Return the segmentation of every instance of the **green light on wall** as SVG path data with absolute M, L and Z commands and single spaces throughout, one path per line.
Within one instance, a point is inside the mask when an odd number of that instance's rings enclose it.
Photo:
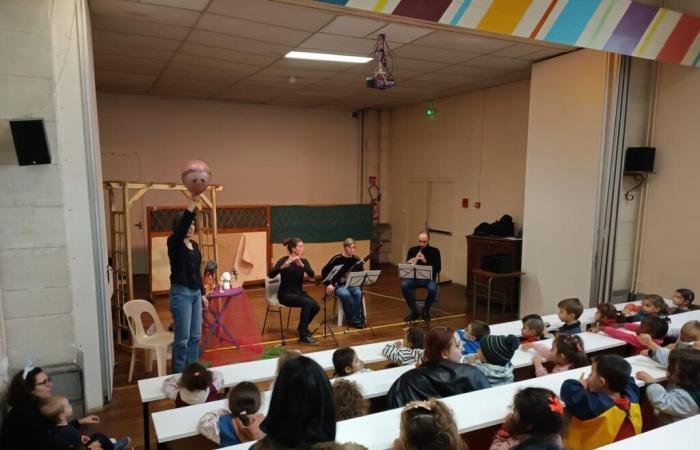
M 434 106 L 429 106 L 425 111 L 426 116 L 429 117 L 434 117 L 437 113 L 437 108 Z

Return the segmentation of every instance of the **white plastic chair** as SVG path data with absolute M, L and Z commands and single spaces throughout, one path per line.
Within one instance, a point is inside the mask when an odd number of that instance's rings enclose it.
M 337 323 L 338 326 L 342 326 L 344 321 L 344 311 L 342 306 L 342 302 L 335 296 Z M 365 297 L 363 294 L 362 299 L 362 306 L 365 317 L 367 317 L 367 310 L 365 301 Z
M 131 382 L 133 375 L 137 348 L 145 349 L 146 354 L 145 363 L 146 371 L 150 372 L 152 369 L 153 353 L 155 353 L 155 357 L 157 364 L 158 376 L 162 376 L 166 375 L 166 360 L 168 347 L 173 345 L 174 337 L 174 333 L 167 331 L 164 327 L 159 318 L 153 305 L 149 302 L 145 300 L 132 300 L 127 302 L 122 306 L 127 319 L 132 337 L 132 353 L 128 381 Z M 141 317 L 144 313 L 150 315 L 156 328 L 156 333 L 149 335 L 147 334 Z
M 285 330 L 282 323 L 282 309 L 284 308 L 288 309 L 288 313 L 287 328 L 289 328 L 290 317 L 291 315 L 291 308 L 289 308 L 279 302 L 278 293 L 282 276 L 279 275 L 271 279 L 267 277 L 265 279 L 265 295 L 267 306 L 263 325 L 262 334 L 264 335 L 265 332 L 267 319 L 270 312 L 278 314 L 279 318 L 280 330 L 282 338 L 282 344 L 286 344 Z

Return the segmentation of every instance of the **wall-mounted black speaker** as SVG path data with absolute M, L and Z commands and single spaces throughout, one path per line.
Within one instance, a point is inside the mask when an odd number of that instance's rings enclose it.
M 626 151 L 625 157 L 624 170 L 626 172 L 653 172 L 654 170 L 655 153 L 656 149 L 653 147 L 629 147 Z
M 51 164 L 51 158 L 47 141 L 43 119 L 32 119 L 28 120 L 13 120 L 9 121 L 17 158 L 20 166 L 44 164 Z

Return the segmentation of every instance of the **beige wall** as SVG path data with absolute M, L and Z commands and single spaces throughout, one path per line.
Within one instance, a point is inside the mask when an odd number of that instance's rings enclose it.
M 698 149 L 700 136 L 700 69 L 667 64 L 660 64 L 658 95 L 653 144 L 657 149 L 654 174 L 649 177 L 642 243 L 638 287 L 639 292 L 652 292 L 670 296 L 674 289 L 685 287 L 700 291 L 698 283 L 698 266 L 700 259 L 700 241 L 698 237 L 698 225 L 700 221 L 700 205 L 697 200 L 700 195 L 700 186 L 697 182 L 697 172 L 700 167 L 700 153 Z
M 224 190 L 216 196 L 220 205 L 271 204 L 337 204 L 358 203 L 358 124 L 349 111 L 281 107 L 221 102 L 98 93 L 98 104 L 104 179 L 177 182 L 183 165 L 189 159 L 202 159 L 212 167 L 213 183 L 224 184 Z M 153 191 L 135 205 L 132 222 L 146 222 L 145 208 L 149 206 L 181 205 L 185 199 L 178 193 Z M 133 228 L 135 273 L 146 273 L 146 238 L 138 228 Z
M 404 260 L 407 248 L 416 244 L 419 227 L 409 215 L 415 198 L 410 198 L 409 182 L 419 180 L 449 181 L 454 183 L 452 198 L 437 198 L 432 200 L 442 211 L 447 226 L 453 234 L 451 238 L 440 238 L 446 274 L 456 282 L 464 284 L 466 280 L 466 235 L 471 233 L 478 224 L 485 221 L 492 222 L 509 213 L 518 224 L 523 222 L 523 194 L 528 120 L 529 80 L 439 100 L 436 104 L 438 112 L 434 118 L 427 118 L 424 113 L 426 105 L 420 104 L 392 110 L 390 124 L 390 152 L 389 171 L 391 198 L 389 213 L 392 226 L 392 262 Z M 469 207 L 465 210 L 461 205 L 461 198 L 469 198 Z M 474 207 L 476 200 L 482 203 L 481 210 Z
M 522 270 L 528 274 L 523 278 L 521 312 L 540 313 L 554 311 L 558 300 L 567 297 L 580 297 L 585 304 L 590 299 L 597 194 L 604 119 L 607 58 L 605 53 L 593 51 L 579 51 L 533 65 L 532 69 L 526 179 L 523 254 Z

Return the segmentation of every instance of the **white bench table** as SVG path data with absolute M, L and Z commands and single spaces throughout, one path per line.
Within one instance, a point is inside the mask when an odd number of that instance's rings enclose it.
M 677 314 L 670 316 L 669 330 L 667 335 L 669 336 L 676 337 L 680 335 L 680 330 L 684 324 L 690 321 L 695 320 L 700 320 L 700 310 L 696 310 Z
M 218 400 L 220 401 L 211 402 L 153 413 L 152 418 L 159 443 L 167 442 L 198 435 L 197 426 L 200 417 L 206 413 L 222 408 L 227 408 L 227 400 Z M 375 371 L 357 373 L 341 379 L 356 381 L 362 390 L 363 397 L 368 399 L 382 396 L 387 394 L 392 384 L 404 373 L 414 368 L 409 365 Z M 271 391 L 264 391 L 260 412 L 266 415 L 269 405 Z M 335 382 L 336 378 L 330 381 Z
M 699 447 L 696 440 L 697 431 L 700 427 L 700 415 L 696 415 L 691 417 L 675 422 L 611 444 L 601 447 L 600 450 L 638 450 L 646 448 L 651 448 L 681 450 L 695 450 Z
M 441 400 L 453 410 L 456 424 L 460 434 L 500 424 L 508 413 L 508 405 L 512 404 L 513 396 L 520 390 L 526 387 L 540 387 L 549 389 L 558 394 L 564 381 L 568 379 L 578 379 L 580 375 L 590 373 L 590 366 L 531 379 L 510 384 L 444 398 Z M 344 421 L 338 422 L 337 426 L 336 441 L 341 442 L 353 441 L 372 450 L 393 449 L 393 442 L 399 435 L 401 407 L 387 411 Z M 657 382 L 666 378 L 666 370 L 649 358 L 640 356 L 626 358 L 632 366 L 632 373 L 642 370 L 647 371 Z M 224 448 L 226 450 L 247 450 L 254 442 L 248 442 Z M 643 382 L 637 381 L 638 386 L 644 386 Z M 475 409 L 473 405 L 480 405 Z
M 277 358 L 272 358 L 213 367 L 210 369 L 222 373 L 224 387 L 231 387 L 243 381 L 258 382 L 269 381 L 274 378 L 277 366 Z M 149 403 L 167 398 L 162 391 L 162 384 L 169 375 L 139 380 L 138 384 L 139 392 L 142 404 L 145 450 L 149 450 L 150 444 L 149 411 Z M 381 352 L 385 345 L 394 341 L 381 342 L 361 345 L 352 347 L 356 352 L 359 358 L 368 363 L 387 361 Z M 309 353 L 303 355 L 315 360 L 325 371 L 333 368 L 332 357 L 335 349 Z
M 153 413 L 152 417 L 159 443 L 167 442 L 197 435 L 197 424 L 200 417 L 207 412 L 226 407 L 226 400 Z M 344 378 L 356 381 L 360 386 L 365 398 L 372 398 L 386 395 L 394 381 L 414 366 L 410 365 L 376 371 L 359 373 Z M 585 333 L 580 334 L 587 352 L 595 352 L 626 345 L 625 342 L 601 334 Z M 518 349 L 515 353 L 512 361 L 514 369 L 531 366 L 535 351 Z M 546 348 L 551 347 L 551 339 L 538 344 Z M 261 408 L 261 412 L 266 414 L 268 405 L 265 400 Z M 264 393 L 269 397 L 269 392 Z

